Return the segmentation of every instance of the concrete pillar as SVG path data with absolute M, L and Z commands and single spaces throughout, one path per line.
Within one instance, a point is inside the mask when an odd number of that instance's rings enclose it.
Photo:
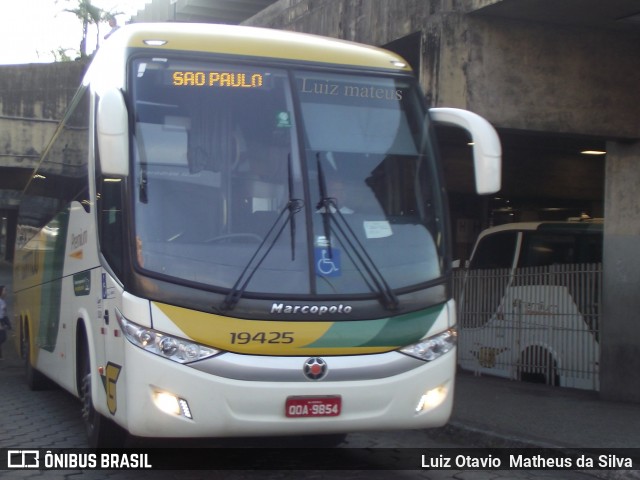
M 640 142 L 609 142 L 607 146 L 607 156 L 605 170 L 605 227 L 603 269 L 603 310 L 601 330 L 601 396 L 606 399 L 623 401 L 640 402 L 640 317 Z

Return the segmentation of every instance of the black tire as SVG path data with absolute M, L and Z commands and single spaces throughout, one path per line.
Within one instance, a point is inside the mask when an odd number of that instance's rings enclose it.
M 53 386 L 52 382 L 32 365 L 30 358 L 31 344 L 31 336 L 28 328 L 25 324 L 21 338 L 20 351 L 25 367 L 25 377 L 27 385 L 31 391 L 37 391 L 51 389 Z
M 95 410 L 92 395 L 92 386 L 93 376 L 91 372 L 88 348 L 85 342 L 82 349 L 82 354 L 80 357 L 81 364 L 79 369 L 80 381 L 80 387 L 79 391 L 82 408 L 82 418 L 89 447 L 94 448 L 115 448 L 123 446 L 127 436 L 126 431 L 109 419 L 105 417 Z

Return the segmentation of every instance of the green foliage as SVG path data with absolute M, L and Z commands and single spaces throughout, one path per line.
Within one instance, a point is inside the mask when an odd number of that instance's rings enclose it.
M 75 5 L 63 9 L 63 11 L 74 14 L 82 23 L 82 37 L 79 50 L 81 59 L 90 56 L 87 45 L 87 39 L 90 25 L 94 23 L 97 27 L 101 22 L 113 17 L 118 13 L 107 11 L 93 5 L 90 0 L 62 0 L 66 3 L 72 3 Z M 99 31 L 97 32 L 96 45 L 99 43 Z M 61 48 L 57 50 L 60 53 Z M 57 4 L 60 0 L 56 0 Z
M 52 54 L 56 62 L 66 62 L 73 61 L 79 57 L 78 51 L 74 49 L 70 48 L 58 47 L 57 49 L 51 50 L 51 54 Z

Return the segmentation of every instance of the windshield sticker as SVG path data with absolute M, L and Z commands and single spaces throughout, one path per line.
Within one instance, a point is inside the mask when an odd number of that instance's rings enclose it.
M 316 273 L 318 276 L 329 277 L 336 277 L 341 275 L 341 271 L 340 250 L 328 247 L 315 247 L 315 257 Z
M 363 223 L 365 234 L 367 239 L 384 238 L 393 235 L 393 232 L 390 223 L 387 221 L 364 221 Z
M 290 113 L 286 111 L 282 111 L 277 114 L 277 128 L 289 128 L 292 126 Z

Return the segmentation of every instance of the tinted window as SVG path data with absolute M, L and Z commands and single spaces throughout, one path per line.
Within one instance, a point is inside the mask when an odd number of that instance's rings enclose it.
M 518 266 L 523 267 L 544 266 L 558 264 L 597 263 L 601 262 L 602 256 L 602 235 L 598 233 L 582 234 L 560 233 L 533 233 L 524 236 L 523 251 Z
M 225 64 L 176 58 L 137 58 L 132 66 L 131 100 L 135 119 L 132 141 L 134 153 L 133 190 L 136 257 L 144 272 L 222 289 L 243 288 L 249 294 L 378 295 L 386 283 L 392 289 L 416 287 L 439 278 L 443 272 L 443 254 L 446 242 L 439 180 L 424 107 L 413 79 L 310 71 L 290 71 L 265 65 Z
M 470 269 L 481 269 L 512 268 L 518 232 L 512 231 L 507 232 L 502 232 L 487 236 L 482 239 L 477 246 L 470 264 Z
M 602 261 L 603 237 L 601 232 L 596 234 L 588 234 L 580 237 L 579 242 L 578 263 L 601 263 Z
M 123 260 L 124 250 L 123 237 L 122 196 L 122 182 L 115 179 L 104 179 L 98 184 L 100 187 L 100 194 L 99 198 L 100 212 L 99 222 L 100 232 L 100 239 L 103 253 L 116 275 L 121 276 L 123 272 Z

